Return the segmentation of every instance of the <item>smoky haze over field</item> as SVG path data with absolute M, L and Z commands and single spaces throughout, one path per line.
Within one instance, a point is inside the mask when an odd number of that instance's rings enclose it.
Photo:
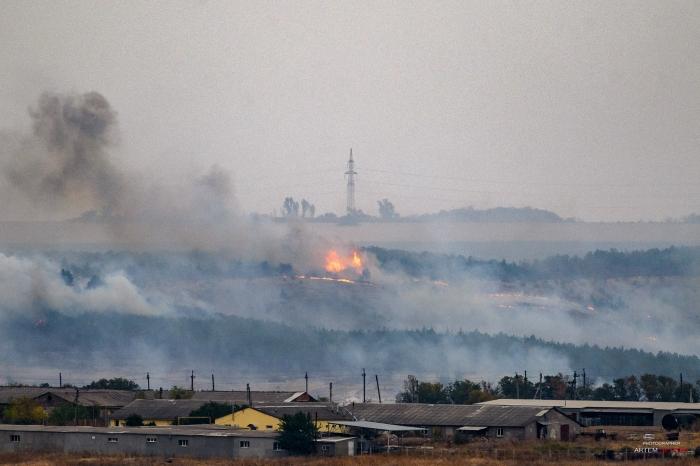
M 697 178 L 700 65 L 696 47 L 700 9 L 692 1 L 661 4 L 575 2 L 488 6 L 476 3 L 353 3 L 241 4 L 233 2 L 179 3 L 160 9 L 149 3 L 106 4 L 97 9 L 78 2 L 44 8 L 34 2 L 9 2 L 0 21 L 1 78 L 0 153 L 0 335 L 6 360 L 1 376 L 39 382 L 47 371 L 120 371 L 126 373 L 182 371 L 184 366 L 283 381 L 306 370 L 341 378 L 365 368 L 395 378 L 411 373 L 432 377 L 496 378 L 517 371 L 566 372 L 584 367 L 601 380 L 641 370 L 700 378 L 698 298 L 700 267 Z M 401 214 L 359 225 L 279 217 L 284 197 L 312 200 L 319 213 L 344 214 L 344 165 L 350 145 L 356 149 L 358 208 L 374 216 L 378 200 L 390 198 Z M 344 261 L 356 254 L 362 265 L 336 270 L 325 264 L 332 250 Z M 682 218 L 683 222 L 632 223 L 628 221 Z M 615 247 L 625 252 L 588 252 Z M 458 215 L 488 219 L 466 221 Z

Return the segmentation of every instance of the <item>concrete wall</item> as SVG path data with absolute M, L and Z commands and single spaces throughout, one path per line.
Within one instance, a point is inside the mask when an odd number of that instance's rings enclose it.
M 18 430 L 0 432 L 0 452 L 38 452 L 43 451 L 72 453 L 119 454 L 195 457 L 200 458 L 265 457 L 285 456 L 286 452 L 273 450 L 275 438 L 199 436 L 182 434 L 129 433 L 63 432 L 30 432 Z M 11 442 L 11 435 L 20 435 L 20 442 Z M 241 441 L 248 441 L 249 448 L 241 448 Z M 187 440 L 187 446 L 180 446 L 179 440 Z M 148 442 L 146 438 L 156 438 L 155 443 Z M 110 442 L 108 438 L 117 438 L 118 442 Z

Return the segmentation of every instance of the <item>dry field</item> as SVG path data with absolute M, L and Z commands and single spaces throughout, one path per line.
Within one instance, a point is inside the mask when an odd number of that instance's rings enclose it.
M 391 456 L 377 455 L 349 458 L 289 458 L 274 460 L 268 459 L 231 461 L 227 460 L 159 459 L 147 457 L 70 455 L 56 454 L 37 454 L 29 455 L 13 454 L 11 455 L 0 455 L 0 464 L 35 466 L 135 466 L 157 465 L 192 466 L 198 465 L 217 466 L 231 465 L 238 466 L 434 466 L 448 465 L 465 466 L 513 466 L 523 464 L 535 466 L 570 465 L 589 466 L 618 463 L 600 461 L 593 459 L 588 460 L 557 458 L 549 458 L 521 460 L 467 457 L 454 455 L 446 456 Z M 698 465 L 698 461 L 692 458 L 681 458 L 670 460 L 649 460 L 634 462 L 646 466 L 659 466 L 664 465 L 683 466 Z

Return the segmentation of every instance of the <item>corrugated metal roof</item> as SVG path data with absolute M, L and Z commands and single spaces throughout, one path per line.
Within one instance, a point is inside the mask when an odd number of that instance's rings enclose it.
M 542 407 L 522 407 L 475 405 L 427 404 L 402 403 L 390 404 L 373 404 L 365 403 L 347 407 L 358 420 L 363 420 L 390 424 L 418 426 L 450 426 L 454 427 L 471 426 L 524 426 L 542 415 Z
M 133 391 L 121 390 L 93 389 L 78 389 L 78 404 L 85 406 L 116 407 L 124 407 L 133 401 L 137 393 Z M 51 389 L 46 391 L 53 396 L 56 396 L 71 403 L 75 402 L 76 394 L 76 389 L 72 388 L 67 388 L 63 389 Z
M 399 425 L 420 426 L 463 426 L 466 418 L 478 408 L 473 405 L 448 405 L 408 403 L 385 404 L 365 403 L 355 403 L 346 407 L 357 420 L 365 420 L 375 422 Z
M 312 419 L 316 419 L 325 421 L 332 420 L 353 420 L 352 415 L 343 407 L 330 403 L 308 402 L 301 402 L 297 403 L 263 404 L 253 405 L 252 409 L 259 411 L 274 417 L 280 419 L 285 415 L 293 415 L 300 412 L 309 415 Z
M 480 403 L 479 405 L 529 406 L 552 407 L 579 409 L 588 408 L 594 409 L 599 408 L 641 409 L 667 410 L 686 409 L 696 409 L 700 410 L 700 403 L 666 402 L 626 401 L 607 401 L 585 400 L 558 400 L 504 399 L 498 399 Z
M 175 419 L 179 417 L 185 417 L 195 410 L 207 403 L 207 400 L 191 400 L 187 399 L 181 400 L 148 400 L 138 399 L 112 414 L 111 419 L 122 420 L 134 414 L 141 416 L 144 420 L 169 419 Z
M 50 390 L 50 388 L 34 387 L 22 387 L 4 386 L 0 388 L 0 404 L 9 404 L 14 399 L 22 397 L 34 398 L 43 394 Z
M 382 423 L 367 421 L 336 421 L 331 423 L 333 424 L 342 425 L 352 427 L 364 428 L 373 430 L 393 432 L 404 431 L 412 431 L 427 430 L 419 427 L 411 426 L 405 426 Z

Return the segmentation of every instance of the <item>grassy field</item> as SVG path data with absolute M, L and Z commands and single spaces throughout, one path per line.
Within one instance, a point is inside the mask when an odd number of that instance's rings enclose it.
M 120 465 L 131 466 L 162 465 L 191 466 L 199 465 L 218 466 L 230 465 L 243 466 L 430 466 L 452 465 L 462 466 L 484 466 L 517 465 L 524 464 L 536 466 L 569 465 L 578 465 L 587 466 L 617 463 L 592 459 L 584 460 L 559 457 L 523 460 L 508 458 L 500 459 L 467 457 L 459 455 L 441 456 L 393 456 L 377 455 L 348 458 L 326 458 L 322 457 L 306 458 L 265 459 L 232 461 L 228 460 L 211 460 L 171 459 L 144 457 L 72 455 L 56 454 L 34 454 L 28 455 L 12 454 L 10 455 L 0 455 L 0 464 L 36 466 L 116 466 Z M 685 466 L 695 465 L 699 462 L 692 458 L 678 458 L 670 460 L 655 459 L 636 462 L 645 466 L 658 466 L 662 465 Z

